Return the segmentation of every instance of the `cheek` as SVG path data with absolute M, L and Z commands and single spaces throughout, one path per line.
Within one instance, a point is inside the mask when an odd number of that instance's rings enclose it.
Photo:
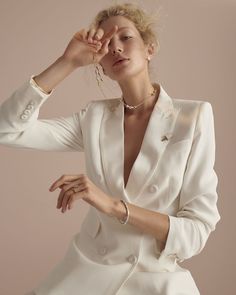
M 146 62 L 144 54 L 139 52 L 140 53 L 135 54 L 134 53 L 131 57 L 133 64 L 136 68 L 144 67 L 146 64 Z
M 133 59 L 139 63 L 143 63 L 141 62 L 145 61 L 145 56 L 146 58 L 145 50 L 139 45 L 141 44 L 135 45 L 131 46 L 127 53 L 128 56 Z
M 112 60 L 111 57 L 106 56 L 102 58 L 99 63 L 104 69 L 108 69 L 111 65 L 112 64 Z

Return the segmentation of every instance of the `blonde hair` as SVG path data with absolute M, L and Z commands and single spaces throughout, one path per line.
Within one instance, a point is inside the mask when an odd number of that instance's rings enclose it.
M 154 27 L 158 18 L 155 14 L 149 14 L 142 8 L 136 4 L 130 3 L 125 3 L 121 4 L 115 4 L 105 9 L 100 11 L 96 16 L 94 20 L 91 25 L 98 29 L 102 22 L 106 21 L 109 17 L 116 16 L 123 16 L 133 22 L 140 35 L 142 38 L 145 45 L 153 44 L 156 51 L 159 51 L 160 46 L 156 31 Z

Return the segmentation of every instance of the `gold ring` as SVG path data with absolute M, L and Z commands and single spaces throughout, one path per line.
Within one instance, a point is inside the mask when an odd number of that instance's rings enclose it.
M 72 188 L 73 192 L 76 193 L 77 193 L 76 189 L 74 188 Z

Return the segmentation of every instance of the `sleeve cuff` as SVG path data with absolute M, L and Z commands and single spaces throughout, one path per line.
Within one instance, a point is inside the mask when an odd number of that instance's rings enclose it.
M 36 92 L 44 98 L 46 98 L 50 96 L 54 91 L 56 89 L 53 89 L 48 93 L 45 91 L 38 85 L 37 84 L 33 78 L 37 75 L 34 74 L 32 75 L 31 75 L 30 79 L 30 83 L 32 87 L 36 90 Z

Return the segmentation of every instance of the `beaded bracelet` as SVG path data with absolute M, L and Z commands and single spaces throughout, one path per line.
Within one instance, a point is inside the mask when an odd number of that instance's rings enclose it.
M 124 220 L 122 220 L 118 219 L 120 223 L 125 225 L 125 223 L 126 225 L 129 219 L 129 211 L 128 206 L 126 202 L 127 201 L 125 201 L 121 199 L 119 200 L 124 204 L 126 211 L 126 215 Z

